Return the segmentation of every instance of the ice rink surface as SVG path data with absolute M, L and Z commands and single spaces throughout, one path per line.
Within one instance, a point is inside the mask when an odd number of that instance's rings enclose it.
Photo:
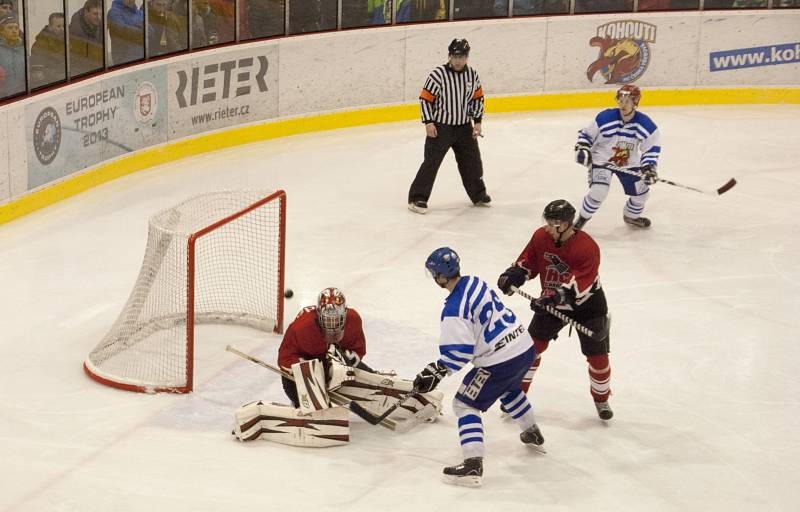
M 148 216 L 198 193 L 220 189 L 283 188 L 288 193 L 287 284 L 296 294 L 286 302 L 288 322 L 326 286 L 338 286 L 363 317 L 370 365 L 409 377 L 436 358 L 440 308 L 446 295 L 424 273 L 424 259 L 433 249 L 446 244 L 460 252 L 463 272 L 493 282 L 524 248 L 548 201 L 564 197 L 578 206 L 586 190 L 586 172 L 571 159 L 577 130 L 587 124 L 597 110 L 556 111 L 488 116 L 480 142 L 492 208 L 471 207 L 459 181 L 452 153 L 445 159 L 425 216 L 406 210 L 406 191 L 422 159 L 424 128 L 417 122 L 392 123 L 278 139 L 180 161 L 106 184 L 0 227 L 0 333 L 0 511 L 225 511 L 229 510 L 376 511 L 692 511 L 795 511 L 800 505 L 800 290 L 799 182 L 800 106 L 647 107 L 646 93 L 641 107 L 662 130 L 661 177 L 713 190 L 734 176 L 739 184 L 723 196 L 708 196 L 658 183 L 645 210 L 654 228 L 640 232 L 622 223 L 623 195 L 618 182 L 587 228 L 602 250 L 600 274 L 613 316 L 611 361 L 614 419 L 605 424 L 595 416 L 584 359 L 575 336 L 562 335 L 545 353 L 530 394 L 549 453 L 540 455 L 520 444 L 516 425 L 502 421 L 497 407 L 485 413 L 486 453 L 483 489 L 465 489 L 441 483 L 442 467 L 462 460 L 451 400 L 463 373 L 444 380 L 445 412 L 440 421 L 400 435 L 353 417 L 349 446 L 307 450 L 261 441 L 242 445 L 230 436 L 233 410 L 251 400 L 284 401 L 278 377 L 223 350 L 229 342 L 274 362 L 280 337 L 242 328 L 203 328 L 199 335 L 194 394 L 145 396 L 100 386 L 82 373 L 82 361 L 116 319 L 135 281 L 145 247 Z M 505 303 L 528 321 L 531 315 L 525 300 L 508 296 Z M 532 295 L 539 292 L 538 278 L 524 286 Z

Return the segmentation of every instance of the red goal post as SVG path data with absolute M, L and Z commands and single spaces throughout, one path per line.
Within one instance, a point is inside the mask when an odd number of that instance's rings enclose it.
M 106 385 L 131 391 L 188 393 L 193 390 L 194 356 L 196 339 L 195 326 L 203 323 L 234 324 L 280 333 L 283 329 L 283 305 L 285 258 L 286 194 L 281 190 L 274 192 L 245 190 L 212 192 L 193 197 L 150 218 L 147 245 L 141 269 L 128 301 L 110 330 L 84 361 L 84 370 L 93 379 Z

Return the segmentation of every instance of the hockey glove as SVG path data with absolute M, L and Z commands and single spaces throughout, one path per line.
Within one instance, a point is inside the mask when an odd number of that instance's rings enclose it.
M 575 290 L 571 287 L 558 286 L 556 289 L 546 288 L 538 298 L 531 301 L 531 308 L 535 313 L 544 314 L 548 313 L 547 309 L 548 305 L 554 308 L 561 306 L 574 304 Z
M 449 373 L 446 367 L 438 361 L 429 364 L 414 378 L 413 387 L 420 393 L 426 393 L 434 390 L 442 379 Z
M 592 158 L 590 150 L 591 148 L 588 144 L 584 143 L 577 143 L 574 149 L 576 153 L 575 158 L 576 162 L 588 168 L 591 168 L 592 162 Z
M 512 266 L 500 275 L 497 284 L 498 288 L 506 295 L 511 295 L 514 293 L 509 289 L 512 286 L 519 288 L 527 281 L 527 271 L 521 267 L 517 266 Z
M 658 180 L 658 175 L 656 170 L 656 166 L 648 163 L 642 166 L 640 170 L 642 177 L 643 181 L 648 185 L 654 185 Z
M 337 344 L 331 343 L 328 347 L 327 356 L 328 360 L 335 361 L 344 366 L 357 366 L 360 361 L 360 358 L 356 352 L 344 348 Z

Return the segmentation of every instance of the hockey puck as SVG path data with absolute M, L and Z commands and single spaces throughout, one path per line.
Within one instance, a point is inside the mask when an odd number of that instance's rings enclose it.
M 293 290 L 289 288 L 287 288 L 284 293 L 284 297 L 288 299 L 288 298 L 292 298 L 294 294 Z

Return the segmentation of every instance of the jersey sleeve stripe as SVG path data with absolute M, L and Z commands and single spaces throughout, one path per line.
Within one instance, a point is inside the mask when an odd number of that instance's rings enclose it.
M 470 299 L 472 298 L 473 294 L 479 283 L 478 279 L 472 276 L 469 286 L 468 291 L 464 294 L 463 309 L 462 318 L 468 319 L 469 318 L 468 314 L 471 309 L 470 306 Z
M 459 371 L 465 365 L 461 364 L 457 364 L 449 362 L 443 359 L 440 359 L 439 362 L 446 367 L 455 372 Z
M 456 351 L 470 354 L 474 352 L 474 345 L 470 344 L 450 344 L 448 345 L 441 345 L 440 348 L 441 351 Z

